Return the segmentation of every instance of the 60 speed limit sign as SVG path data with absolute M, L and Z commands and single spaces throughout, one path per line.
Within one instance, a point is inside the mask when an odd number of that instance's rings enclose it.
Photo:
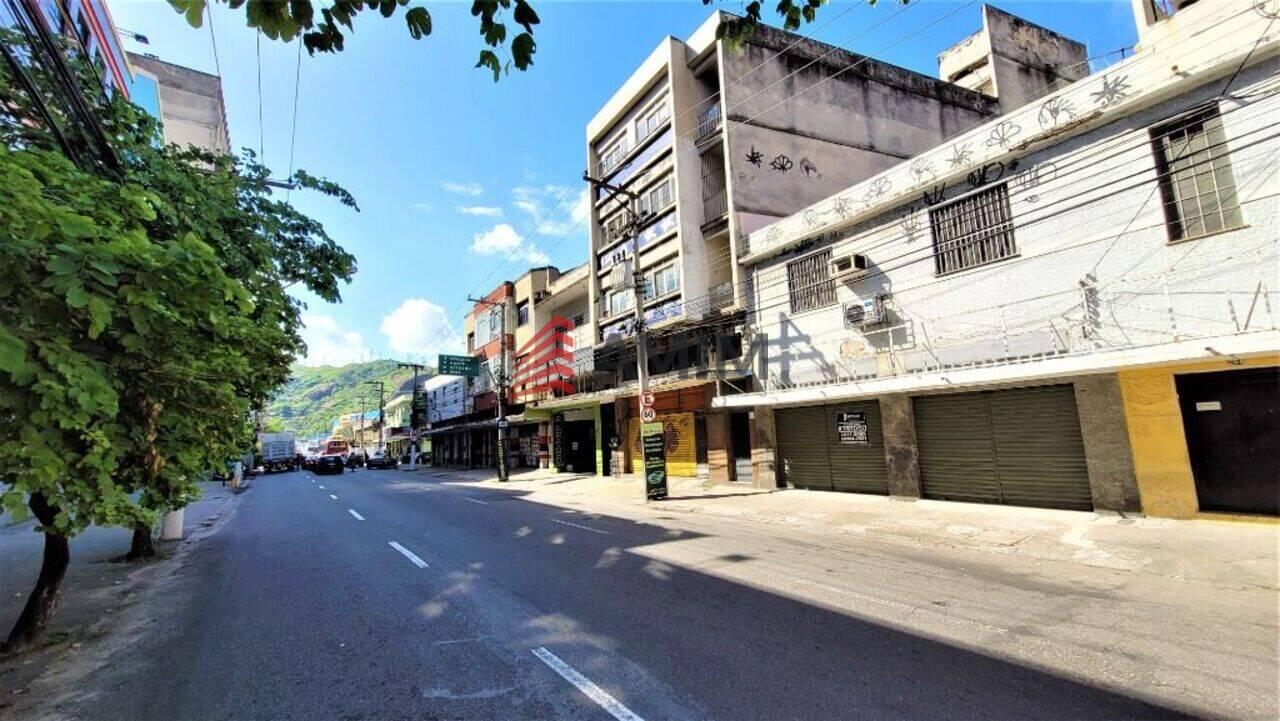
M 642 422 L 647 423 L 653 423 L 656 419 L 656 411 L 651 407 L 642 407 L 640 417 Z

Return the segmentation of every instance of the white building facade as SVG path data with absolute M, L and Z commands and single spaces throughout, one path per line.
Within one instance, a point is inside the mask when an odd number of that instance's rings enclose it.
M 1000 116 L 744 238 L 736 253 L 750 286 L 748 356 L 757 391 L 714 398 L 714 407 L 753 411 L 755 483 L 966 501 L 1121 511 L 1180 517 L 1211 513 L 1277 513 L 1280 483 L 1280 392 L 1277 276 L 1278 104 L 1278 3 L 1263 0 L 1196 3 L 1143 24 L 1136 55 Z

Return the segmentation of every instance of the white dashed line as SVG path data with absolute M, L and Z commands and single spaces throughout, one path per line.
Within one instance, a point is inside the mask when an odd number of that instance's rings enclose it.
M 353 516 L 356 520 L 363 521 L 366 519 L 353 509 L 348 509 L 349 514 Z
M 574 523 L 556 519 L 549 519 L 555 522 L 564 525 L 573 527 L 599 534 L 604 535 L 610 535 L 609 532 Z
M 324 490 L 325 488 L 325 486 L 323 485 L 318 485 L 319 489 Z
M 463 496 L 463 499 L 471 502 L 484 505 L 488 505 L 488 502 L 468 497 Z
M 643 719 L 565 662 L 543 647 L 539 647 L 532 650 L 533 654 L 563 678 L 572 684 L 588 697 L 599 705 L 618 721 L 643 721 Z
M 419 568 L 427 568 L 428 564 L 416 555 L 396 542 L 394 541 L 389 541 L 389 545 L 407 558 L 411 562 Z
M 338 500 L 338 498 L 337 496 L 333 494 L 329 494 L 329 497 L 334 500 Z

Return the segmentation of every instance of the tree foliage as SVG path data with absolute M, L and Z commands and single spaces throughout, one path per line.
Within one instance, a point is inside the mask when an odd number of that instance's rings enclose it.
M 301 304 L 285 290 L 299 283 L 326 301 L 340 300 L 340 286 L 355 273 L 355 259 L 328 236 L 322 225 L 272 194 L 267 171 L 249 151 L 238 158 L 164 144 L 156 121 L 124 100 L 97 97 L 94 112 L 121 160 L 118 172 L 109 175 L 75 165 L 41 132 L 41 118 L 22 116 L 30 101 L 0 73 L 0 251 L 0 466 L 0 503 L 19 519 L 27 503 L 42 510 L 40 531 L 64 540 L 94 523 L 149 527 L 159 512 L 185 505 L 194 495 L 196 478 L 250 447 L 253 415 L 287 379 L 293 358 L 304 349 L 299 333 Z M 326 180 L 299 171 L 292 181 L 356 208 L 347 191 Z
M 317 13 L 314 0 L 212 0 L 224 2 L 232 9 L 244 8 L 248 26 L 257 30 L 269 39 L 289 42 L 300 35 L 309 53 L 343 51 L 346 32 L 354 32 L 356 19 L 365 11 L 376 12 L 383 18 L 389 18 L 410 4 L 410 0 L 335 0 Z M 484 44 L 474 67 L 491 70 L 495 82 L 513 66 L 522 72 L 531 66 L 537 50 L 533 27 L 542 21 L 528 0 L 472 0 L 471 13 L 479 21 L 479 32 Z M 750 36 L 762 21 L 763 8 L 761 0 L 754 0 L 743 7 L 741 15 L 728 15 L 717 30 L 717 36 L 738 43 Z M 829 0 L 779 0 L 775 9 L 786 30 L 798 30 L 803 24 L 815 21 L 819 10 Z M 405 10 L 404 19 L 410 36 L 416 40 L 432 34 L 433 22 L 429 11 L 420 4 Z M 185 17 L 193 27 L 201 26 L 209 0 L 169 0 L 171 6 Z M 518 30 L 508 37 L 507 13 Z M 501 53 L 509 54 L 510 61 L 502 62 Z M 702 0 L 705 6 L 719 0 Z M 874 6 L 878 0 L 866 0 Z M 897 0 L 905 5 L 910 0 Z

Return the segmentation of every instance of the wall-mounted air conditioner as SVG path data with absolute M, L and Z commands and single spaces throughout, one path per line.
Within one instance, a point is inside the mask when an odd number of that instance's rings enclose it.
M 865 299 L 856 300 L 843 305 L 844 324 L 846 328 L 855 329 L 860 329 L 878 325 L 885 322 L 885 305 L 883 296 L 877 296 Z
M 830 272 L 832 280 L 849 282 L 864 278 L 869 274 L 867 257 L 861 254 L 854 253 L 845 255 L 833 257 L 830 263 Z

